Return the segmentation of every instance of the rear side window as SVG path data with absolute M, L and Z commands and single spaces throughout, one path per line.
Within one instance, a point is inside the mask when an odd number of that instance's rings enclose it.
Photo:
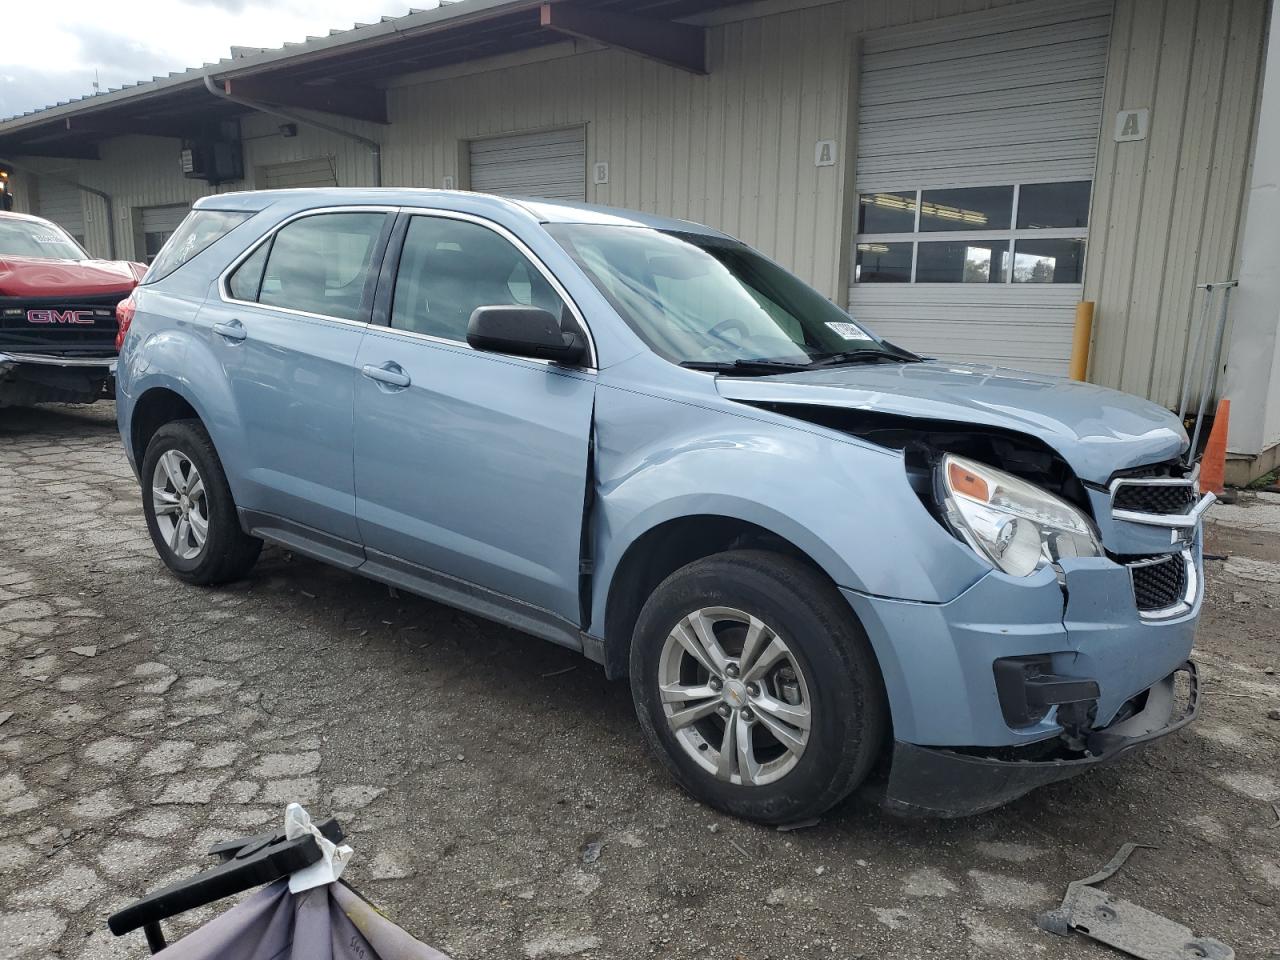
M 353 321 L 363 319 L 365 295 L 370 282 L 374 257 L 386 218 L 384 213 L 343 212 L 318 214 L 289 223 L 239 265 L 228 281 L 228 290 L 234 299 Z
M 172 273 L 251 216 L 252 212 L 207 210 L 201 209 L 189 214 L 156 256 L 142 282 L 144 284 L 155 282 Z

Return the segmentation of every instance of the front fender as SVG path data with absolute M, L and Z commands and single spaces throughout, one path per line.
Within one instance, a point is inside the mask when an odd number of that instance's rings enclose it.
M 685 402 L 603 386 L 597 395 L 596 438 L 595 572 L 592 596 L 592 625 L 603 625 L 609 588 L 622 557 L 639 538 L 662 523 L 685 516 L 726 516 L 754 524 L 786 539 L 808 555 L 839 586 L 867 594 L 936 603 L 954 599 L 990 569 L 931 517 L 909 486 L 900 454 L 873 446 L 837 433 L 754 408 Z

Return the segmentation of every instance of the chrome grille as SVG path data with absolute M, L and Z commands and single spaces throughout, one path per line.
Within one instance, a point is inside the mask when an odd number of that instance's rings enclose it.
M 1127 562 L 1132 581 L 1137 609 L 1144 614 L 1163 611 L 1186 602 L 1188 590 L 1188 557 L 1184 552 L 1153 557 L 1130 558 Z

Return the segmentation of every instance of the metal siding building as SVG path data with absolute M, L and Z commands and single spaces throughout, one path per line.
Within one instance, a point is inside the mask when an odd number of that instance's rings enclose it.
M 334 113 L 296 112 L 379 145 L 380 159 L 366 143 L 301 121 L 284 137 L 280 115 L 244 109 L 235 115 L 243 150 L 244 179 L 213 187 L 180 174 L 177 138 L 129 135 L 99 139 L 96 159 L 54 160 L 18 153 L 16 136 L 48 114 L 55 120 L 147 95 L 233 110 L 197 85 L 202 71 L 0 122 L 0 156 L 110 194 L 118 254 L 144 256 L 148 222 L 202 194 L 243 188 L 330 183 L 445 186 L 584 199 L 710 223 L 764 250 L 886 335 L 932 355 L 1065 373 L 1075 306 L 1081 298 L 1098 303 L 1090 379 L 1175 405 L 1198 302 L 1195 283 L 1235 276 L 1260 104 L 1270 0 L 877 0 L 666 3 L 689 10 L 680 22 L 705 30 L 705 75 L 593 39 L 536 34 L 536 3 L 470 0 L 396 21 L 404 36 L 442 24 L 508 23 L 512 42 L 429 60 L 416 72 L 385 67 L 387 32 L 374 25 L 276 51 L 252 51 L 207 69 L 231 88 L 257 71 L 294 70 L 301 84 L 333 69 L 340 83 L 375 84 L 385 98 L 385 124 Z M 1232 449 L 1252 457 L 1277 441 L 1245 422 L 1280 402 L 1280 386 L 1264 375 L 1233 412 Z M 85 193 L 82 227 L 91 251 L 109 253 L 104 204 Z M 1060 221 L 1032 216 L 1044 194 L 1075 197 L 1078 213 Z M 1144 138 L 1117 143 L 1112 128 L 1119 113 L 1147 110 Z M 911 208 L 889 231 L 866 229 L 867 215 L 891 212 L 894 204 Z M 36 212 L 47 209 L 45 176 L 29 188 Z M 970 210 L 969 196 L 997 199 Z

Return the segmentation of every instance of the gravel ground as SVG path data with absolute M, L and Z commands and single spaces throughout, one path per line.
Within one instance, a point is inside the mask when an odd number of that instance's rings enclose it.
M 686 799 L 642 746 L 625 684 L 606 682 L 599 668 L 562 649 L 270 548 L 249 580 L 215 591 L 184 586 L 165 574 L 144 532 L 137 489 L 114 431 L 114 408 L 0 411 L 0 752 L 0 957 L 142 957 L 142 937 L 111 938 L 104 917 L 145 891 L 195 871 L 209 842 L 277 824 L 288 800 L 341 819 L 357 852 L 346 878 L 409 931 L 458 958 L 581 956 L 585 958 L 1000 957 L 1083 958 L 1115 955 L 1083 939 L 1062 940 L 1037 931 L 1033 918 L 1130 840 L 1159 846 L 1136 854 L 1107 889 L 1234 946 L 1239 957 L 1280 957 L 1280 724 L 1266 715 L 1280 705 L 1280 497 L 1250 499 L 1216 512 L 1208 548 L 1230 558 L 1209 563 L 1209 599 L 1198 652 L 1208 683 L 1200 722 L 1119 764 L 1041 791 L 993 814 L 958 822 L 907 823 L 883 816 L 863 793 L 808 830 L 784 833 L 734 821 Z M 174 935 L 213 915 L 206 909 L 168 926 Z M 599 843 L 599 859 L 585 863 L 583 848 Z

